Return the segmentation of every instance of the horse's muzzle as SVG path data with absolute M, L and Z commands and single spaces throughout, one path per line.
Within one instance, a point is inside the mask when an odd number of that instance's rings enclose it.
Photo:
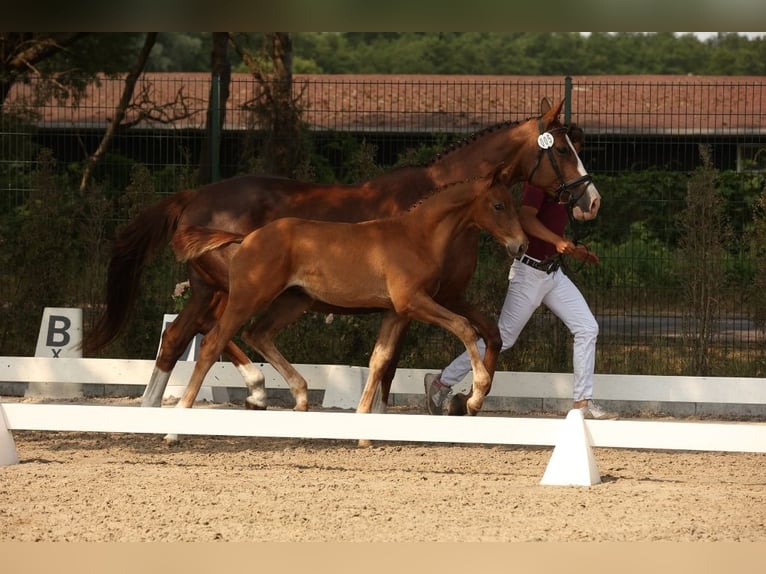
M 586 190 L 572 208 L 572 216 L 575 220 L 582 221 L 587 221 L 595 219 L 599 210 L 601 197 L 595 186 L 590 184 Z
M 515 240 L 511 240 L 505 244 L 506 250 L 511 258 L 516 258 L 522 256 L 526 252 L 528 245 L 528 240 L 521 242 Z

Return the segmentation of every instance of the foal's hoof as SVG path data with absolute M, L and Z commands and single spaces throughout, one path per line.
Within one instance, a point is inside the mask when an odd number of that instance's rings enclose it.
M 249 396 L 245 401 L 245 406 L 246 410 L 266 410 L 268 406 L 264 403 L 257 403 L 251 402 Z
M 180 445 L 180 440 L 179 435 L 175 434 L 168 434 L 163 437 L 163 441 L 166 445 L 171 447 Z
M 467 414 L 467 395 L 462 393 L 456 393 L 451 399 L 448 404 L 447 409 L 447 416 L 463 416 Z

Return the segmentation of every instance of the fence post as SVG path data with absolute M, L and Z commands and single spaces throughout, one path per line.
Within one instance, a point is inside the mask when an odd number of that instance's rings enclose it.
M 571 108 L 572 104 L 571 100 L 572 92 L 572 79 L 569 75 L 565 79 L 565 119 L 564 123 L 569 125 L 571 118 Z

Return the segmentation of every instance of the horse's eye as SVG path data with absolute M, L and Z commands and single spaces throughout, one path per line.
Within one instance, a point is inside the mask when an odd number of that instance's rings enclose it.
M 569 147 L 567 146 L 557 147 L 557 151 L 560 155 L 565 156 L 569 153 Z
M 504 211 L 505 209 L 505 204 L 503 203 L 497 203 L 494 205 L 494 209 L 497 211 Z

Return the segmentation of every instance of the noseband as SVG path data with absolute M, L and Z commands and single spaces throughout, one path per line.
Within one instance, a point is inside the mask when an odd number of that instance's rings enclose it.
M 552 134 L 558 132 L 568 130 L 564 126 L 544 132 L 542 119 L 538 119 L 538 123 L 540 134 L 537 140 L 539 150 L 536 162 L 527 179 L 530 183 L 542 160 L 543 154 L 547 156 L 554 171 L 559 181 L 559 185 L 553 193 L 553 197 L 556 202 L 562 204 L 566 204 L 570 220 L 573 220 L 572 211 L 575 205 L 585 192 L 586 186 L 591 183 L 592 177 L 588 174 L 566 181 L 553 154 L 554 139 Z M 575 195 L 571 190 L 580 186 L 582 186 L 580 193 Z

